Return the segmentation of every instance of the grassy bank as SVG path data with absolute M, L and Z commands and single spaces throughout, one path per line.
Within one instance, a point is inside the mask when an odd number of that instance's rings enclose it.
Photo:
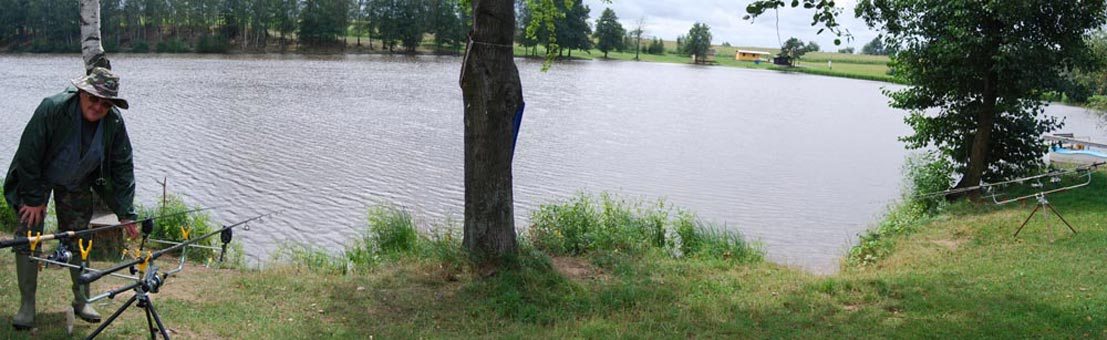
M 739 49 L 763 51 L 777 54 L 777 50 L 760 48 L 716 47 L 717 53 L 716 63 L 721 66 L 755 69 L 762 69 L 858 79 L 899 83 L 903 81 L 888 74 L 888 65 L 889 59 L 885 56 L 876 56 L 820 52 L 809 53 L 802 58 L 795 67 L 786 67 L 776 66 L 769 62 L 756 63 L 748 61 L 739 61 L 734 59 L 735 52 Z M 639 53 L 639 60 L 643 62 L 678 63 L 687 64 L 691 62 L 690 57 L 667 52 L 659 55 L 643 53 Z M 603 53 L 597 50 L 592 50 L 587 53 L 583 51 L 574 51 L 572 55 L 573 59 L 590 59 L 603 60 Z M 611 51 L 605 60 L 633 61 L 636 53 Z M 515 54 L 520 57 L 534 57 L 532 52 L 516 45 Z M 538 48 L 538 57 L 544 57 L 544 48 Z
M 1034 218 L 1017 240 L 1010 236 L 1034 206 L 1027 204 L 996 207 L 951 206 L 926 219 L 906 219 L 883 232 L 879 255 L 864 263 L 847 264 L 834 276 L 817 276 L 759 260 L 758 252 L 739 238 L 712 234 L 710 224 L 663 205 L 628 203 L 616 199 L 578 198 L 542 208 L 513 268 L 484 278 L 463 266 L 456 235 L 409 232 L 410 216 L 395 208 L 374 212 L 364 238 L 350 244 L 344 253 L 316 263 L 302 259 L 256 272 L 191 268 L 155 297 L 168 326 L 181 338 L 369 338 L 505 337 L 778 338 L 945 338 L 1107 338 L 1107 257 L 1101 256 L 1107 247 L 1107 175 L 1098 173 L 1090 187 L 1051 196 L 1051 202 L 1081 233 L 1069 236 L 1054 219 Z M 62 311 L 69 296 L 63 271 L 47 270 L 41 280 L 38 337 L 64 337 Z M 0 288 L 0 314 L 9 315 L 17 308 L 11 255 L 0 256 Z M 108 337 L 142 337 L 144 321 L 139 313 L 131 312 L 108 330 Z M 23 337 L 4 327 L 0 327 L 0 337 Z M 686 247 L 686 240 L 698 238 L 713 241 Z M 87 334 L 93 328 L 80 323 L 75 334 Z M 355 253 L 376 259 L 357 263 Z
M 778 71 L 898 83 L 903 81 L 888 74 L 888 65 L 889 59 L 885 56 L 877 56 L 835 53 L 831 52 L 814 52 L 806 54 L 794 67 L 783 67 L 773 65 L 769 62 L 758 63 L 734 60 L 734 56 L 739 47 L 729 47 L 715 46 L 718 52 L 717 65 L 753 69 L 766 69 Z M 357 46 L 352 36 L 347 42 L 346 48 L 337 47 L 329 48 L 301 48 L 296 45 L 287 46 L 282 50 L 275 45 L 263 50 L 238 51 L 231 46 L 217 48 L 200 46 L 190 47 L 179 41 L 165 42 L 152 47 L 145 45 L 123 51 L 133 53 L 215 53 L 219 54 L 234 53 L 284 53 L 291 52 L 309 54 L 385 54 L 460 55 L 464 51 L 438 47 L 429 42 L 425 42 L 412 53 L 401 49 L 390 51 L 380 48 L 379 42 L 374 42 L 374 48 L 368 48 L 368 41 L 363 41 L 361 46 Z M 676 45 L 671 42 L 665 42 L 668 46 L 666 53 L 658 55 L 643 53 L 639 54 L 640 61 L 647 62 L 674 63 L 687 64 L 691 62 L 689 57 L 668 52 Z M 572 59 L 588 60 L 595 59 L 603 59 L 603 53 L 597 50 L 579 51 L 572 52 Z M 606 60 L 634 61 L 635 56 L 634 52 L 623 52 L 611 51 Z M 538 56 L 516 44 L 515 53 L 517 57 L 530 58 L 544 58 L 544 48 L 539 48 Z M 742 47 L 741 49 L 762 51 L 777 53 L 776 49 Z

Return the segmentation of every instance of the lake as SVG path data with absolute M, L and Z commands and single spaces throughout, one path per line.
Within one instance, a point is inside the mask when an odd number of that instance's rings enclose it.
M 909 153 L 896 138 L 910 133 L 901 111 L 890 109 L 881 89 L 900 87 L 885 83 L 758 70 L 688 65 L 598 61 L 560 63 L 547 73 L 540 72 L 540 62 L 518 60 L 527 107 L 515 155 L 514 178 L 518 227 L 526 227 L 530 212 L 540 205 L 584 193 L 608 192 L 651 203 L 659 199 L 696 212 L 700 218 L 726 226 L 764 244 L 771 260 L 826 274 L 835 271 L 843 254 L 900 194 L 902 162 Z M 217 221 L 230 222 L 282 208 L 284 213 L 237 234 L 251 259 L 264 263 L 281 244 L 309 244 L 338 252 L 346 239 L 364 230 L 367 206 L 382 202 L 408 207 L 422 226 L 460 223 L 463 213 L 463 119 L 458 57 L 355 55 L 343 56 L 248 55 L 116 55 L 112 61 L 121 77 L 121 92 L 133 109 L 124 112 L 135 150 L 138 201 L 152 205 L 160 200 L 162 177 L 192 205 L 233 205 L 213 213 Z M 83 70 L 78 55 L 1 55 L 0 60 L 0 122 L 0 163 L 7 169 L 25 123 L 42 98 L 60 91 Z M 1053 104 L 1046 113 L 1067 117 L 1065 132 L 1107 137 L 1103 118 L 1084 109 Z

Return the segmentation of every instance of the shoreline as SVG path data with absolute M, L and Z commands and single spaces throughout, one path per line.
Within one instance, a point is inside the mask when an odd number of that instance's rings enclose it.
M 1052 196 L 1080 233 L 1054 232 L 1056 221 L 1033 220 L 1016 240 L 1010 235 L 1028 213 L 1025 206 L 986 207 L 958 204 L 935 216 L 907 223 L 903 231 L 887 234 L 878 256 L 862 263 L 847 264 L 833 275 L 815 275 L 771 262 L 707 256 L 673 257 L 664 251 L 628 252 L 604 250 L 568 255 L 525 247 L 515 264 L 490 276 L 466 266 L 459 239 L 420 237 L 411 250 L 380 253 L 369 266 L 359 266 L 306 253 L 288 263 L 261 269 L 222 269 L 191 265 L 151 297 L 163 306 L 166 325 L 182 338 L 318 338 L 551 337 L 607 337 L 630 334 L 648 338 L 680 338 L 693 334 L 707 338 L 856 337 L 858 333 L 881 338 L 946 337 L 1107 337 L 1106 316 L 1093 307 L 1107 303 L 1103 274 L 1104 259 L 1086 254 L 1105 245 L 1107 229 L 1101 212 L 1107 204 L 1098 193 L 1107 187 L 1107 175 L 1100 171 L 1091 187 Z M 68 337 L 60 312 L 70 304 L 68 271 L 48 270 L 40 273 L 37 328 L 30 335 L 49 338 Z M 130 312 L 106 330 L 105 337 L 125 337 L 146 332 L 141 313 Z M 0 314 L 16 311 L 18 299 L 14 275 L 2 275 L 0 285 Z M 96 305 L 104 314 L 121 306 L 122 298 Z M 93 283 L 93 292 L 117 287 L 120 280 Z M 97 325 L 77 323 L 72 334 L 88 334 Z M 1 256 L 0 267 L 13 268 L 12 256 Z M 0 337 L 22 337 L 2 327 Z M 110 263 L 94 262 L 99 269 Z
M 434 57 L 446 56 L 463 57 L 464 52 L 422 50 L 413 52 L 392 52 L 384 50 L 368 49 L 349 49 L 342 51 L 311 50 L 307 51 L 246 51 L 236 50 L 218 53 L 182 52 L 178 53 L 170 52 L 110 52 L 114 55 L 146 55 L 155 56 L 178 55 L 229 56 L 272 55 L 325 56 L 363 56 L 378 55 L 382 56 L 417 57 L 427 56 Z M 818 63 L 826 60 L 825 56 L 809 62 L 801 59 L 798 66 L 792 67 L 779 66 L 766 62 L 755 64 L 750 62 L 729 60 L 717 61 L 709 66 L 769 70 L 788 73 L 801 73 L 820 76 L 876 81 L 897 84 L 906 84 L 892 76 L 867 74 L 859 72 L 838 71 L 831 69 L 822 69 L 809 67 L 801 64 L 808 63 Z M 556 58 L 554 64 L 565 61 L 603 61 L 636 62 L 695 65 L 689 62 L 682 62 L 671 58 L 675 56 L 682 61 L 684 57 L 670 54 L 658 55 L 650 55 L 642 53 L 642 57 L 649 58 L 655 58 L 659 60 L 638 60 L 619 58 L 587 57 L 577 56 Z M 0 51 L 0 55 L 45 55 L 49 56 L 66 55 L 79 56 L 79 52 L 47 52 L 43 53 L 27 52 Z M 535 56 L 525 52 L 521 53 L 517 45 L 515 59 L 535 61 L 544 61 L 545 57 L 541 55 Z M 875 65 L 868 62 L 854 64 L 846 62 L 838 61 L 838 65 Z

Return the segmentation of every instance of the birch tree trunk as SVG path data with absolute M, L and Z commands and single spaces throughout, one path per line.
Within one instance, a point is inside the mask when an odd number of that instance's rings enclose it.
M 100 14 L 100 0 L 80 0 L 80 15 L 81 47 L 82 55 L 87 75 L 95 66 L 104 67 L 110 69 L 110 63 L 105 54 L 102 44 L 101 37 Z
M 473 23 L 471 38 L 462 69 L 460 82 L 464 101 L 464 160 L 465 203 L 463 243 L 472 258 L 482 270 L 495 270 L 507 258 L 517 253 L 517 245 L 513 209 L 512 161 L 515 112 L 523 102 L 520 79 L 513 58 L 513 35 L 515 27 L 514 5 L 512 0 L 473 0 Z

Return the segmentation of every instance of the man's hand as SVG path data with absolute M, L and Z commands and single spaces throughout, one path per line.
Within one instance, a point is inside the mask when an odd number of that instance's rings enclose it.
M 136 225 L 133 220 L 125 219 L 119 221 L 124 225 L 124 230 L 126 234 L 128 239 L 133 239 L 137 238 L 139 233 Z
M 43 221 L 46 207 L 45 205 L 39 206 L 32 206 L 22 205 L 19 209 L 20 217 L 20 221 L 30 228 L 33 228 Z

